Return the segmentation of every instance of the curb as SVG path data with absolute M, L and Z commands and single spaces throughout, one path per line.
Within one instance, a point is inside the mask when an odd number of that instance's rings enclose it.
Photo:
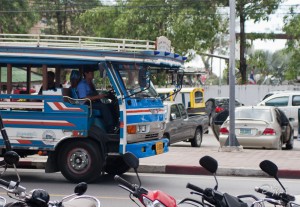
M 212 175 L 202 167 L 198 166 L 171 165 L 147 165 L 143 164 L 139 166 L 138 171 L 140 173 L 159 173 L 174 174 L 197 175 Z M 224 168 L 220 167 L 217 172 L 217 176 L 239 176 L 243 177 L 250 176 L 269 177 L 268 175 L 259 169 L 241 168 Z M 45 169 L 45 162 L 39 161 L 41 162 L 35 161 L 20 161 L 17 166 L 18 168 L 39 169 Z M 293 170 L 283 169 L 278 171 L 278 178 L 285 178 L 300 179 L 300 170 Z M 129 172 L 135 172 L 132 168 Z

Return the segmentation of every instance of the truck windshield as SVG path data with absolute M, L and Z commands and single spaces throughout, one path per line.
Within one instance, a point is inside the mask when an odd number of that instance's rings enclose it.
M 148 97 L 157 97 L 158 95 L 156 91 L 152 82 L 151 81 L 147 80 L 147 86 L 145 87 L 141 87 L 138 78 L 139 80 L 139 70 L 134 70 L 130 69 L 132 70 L 120 70 L 120 73 L 122 77 L 124 84 L 125 87 L 128 94 L 128 96 L 141 97 L 139 98 Z M 150 82 L 150 86 L 149 83 L 149 81 Z

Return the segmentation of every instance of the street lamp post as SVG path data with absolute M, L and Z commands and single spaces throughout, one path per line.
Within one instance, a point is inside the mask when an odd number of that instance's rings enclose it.
M 229 0 L 230 10 L 230 47 L 229 68 L 229 116 L 230 120 L 229 125 L 229 136 L 226 141 L 226 143 L 222 150 L 227 151 L 240 151 L 242 148 L 239 144 L 235 135 L 235 44 L 236 40 L 235 33 L 235 12 L 236 4 L 235 0 Z

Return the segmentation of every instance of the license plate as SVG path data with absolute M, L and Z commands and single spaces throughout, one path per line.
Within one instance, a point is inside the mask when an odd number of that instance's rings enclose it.
M 158 142 L 155 144 L 156 148 L 156 154 L 162 154 L 164 150 L 163 143 L 164 142 Z
M 251 129 L 249 128 L 241 128 L 240 130 L 240 134 L 243 135 L 250 135 L 251 133 Z

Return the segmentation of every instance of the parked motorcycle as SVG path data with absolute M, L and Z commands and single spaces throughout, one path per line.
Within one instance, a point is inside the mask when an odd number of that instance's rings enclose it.
M 6 152 L 4 155 L 4 159 L 0 162 L 0 166 L 4 167 L 4 169 L 0 175 L 0 177 L 4 174 L 9 166 L 12 166 L 17 176 L 17 181 L 8 181 L 0 178 L 0 188 L 5 190 L 10 198 L 17 200 L 14 202 L 7 203 L 6 199 L 2 196 L 0 196 L 0 207 L 100 207 L 100 201 L 96 198 L 92 196 L 83 195 L 87 189 L 87 184 L 83 182 L 78 184 L 77 185 L 74 190 L 74 194 L 65 197 L 60 201 L 50 201 L 50 197 L 47 191 L 40 189 L 35 189 L 29 192 L 26 192 L 26 188 L 20 185 L 21 181 L 19 174 L 16 167 L 19 161 L 19 155 L 14 151 L 12 151 L 11 145 L 5 129 L 3 123 L 1 115 L 0 116 L 0 128 L 3 139 L 6 146 Z
M 287 193 L 285 188 L 280 181 L 277 175 L 278 173 L 278 168 L 276 164 L 269 160 L 265 160 L 261 162 L 259 166 L 260 166 L 261 170 L 268 174 L 268 175 L 273 177 L 277 180 L 281 187 L 283 191 L 284 192 L 274 191 L 270 190 L 270 188 L 266 188 L 266 186 L 262 187 L 256 187 L 255 190 L 257 192 L 266 195 L 266 201 L 270 203 L 275 205 L 279 205 L 287 207 L 300 207 L 300 195 L 291 195 Z M 269 199 L 273 199 L 271 201 L 267 200 Z
M 191 194 L 197 195 L 201 196 L 201 200 L 196 199 L 192 198 L 186 198 L 182 200 L 179 204 L 181 204 L 185 203 L 190 204 L 194 206 L 225 207 L 248 207 L 248 203 L 242 200 L 246 198 L 254 199 L 254 201 L 261 201 L 261 199 L 260 199 L 255 196 L 250 194 L 237 196 L 233 196 L 227 193 L 225 193 L 218 191 L 218 182 L 216 177 L 216 173 L 218 168 L 218 162 L 213 158 L 209 156 L 204 156 L 199 160 L 199 164 L 205 169 L 211 173 L 212 173 L 216 182 L 216 184 L 214 188 L 207 188 L 203 189 L 190 183 L 188 183 L 186 187 L 192 190 Z
M 139 206 L 140 206 L 134 199 L 133 197 L 137 198 L 145 207 L 177 207 L 176 201 L 174 198 L 167 194 L 159 190 L 148 190 L 141 186 L 141 181 L 138 174 L 137 169 L 139 165 L 139 159 L 133 154 L 129 152 L 128 152 L 123 155 L 123 158 L 126 163 L 129 167 L 133 168 L 135 172 L 138 179 L 139 184 L 133 184 L 128 181 L 117 175 L 113 178 L 119 183 L 119 186 L 130 193 L 129 196 L 131 200 Z

